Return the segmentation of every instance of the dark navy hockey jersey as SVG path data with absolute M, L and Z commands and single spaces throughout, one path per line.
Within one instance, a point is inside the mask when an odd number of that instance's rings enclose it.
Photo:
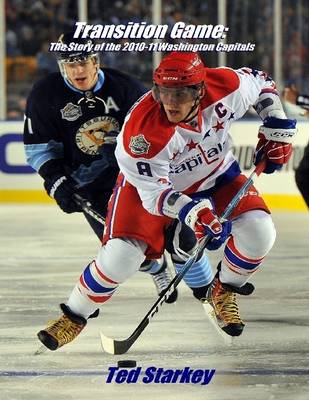
M 134 78 L 115 70 L 107 68 L 99 71 L 99 79 L 95 87 L 90 91 L 83 92 L 73 87 L 58 73 L 51 74 L 36 83 L 33 88 L 27 100 L 26 115 L 24 130 L 24 138 L 25 150 L 28 163 L 45 179 L 54 175 L 66 173 L 72 176 L 80 187 L 84 186 L 95 181 L 104 181 L 105 177 L 114 177 L 108 186 L 113 186 L 118 169 L 114 154 L 114 145 L 103 144 L 105 133 L 119 133 L 127 113 L 136 100 L 148 90 Z

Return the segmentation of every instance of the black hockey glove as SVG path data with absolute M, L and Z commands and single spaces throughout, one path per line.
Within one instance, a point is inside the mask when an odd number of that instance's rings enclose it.
M 73 179 L 64 175 L 58 175 L 53 178 L 49 178 L 44 181 L 44 186 L 49 196 L 55 199 L 57 203 L 62 210 L 67 213 L 81 212 L 82 208 L 74 201 L 73 195 L 77 192 L 76 183 Z

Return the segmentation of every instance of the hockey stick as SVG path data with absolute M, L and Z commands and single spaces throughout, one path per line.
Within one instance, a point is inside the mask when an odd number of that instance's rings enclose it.
M 86 199 L 82 198 L 80 195 L 76 194 L 73 195 L 73 196 L 76 203 L 82 208 L 85 213 L 89 215 L 93 218 L 99 222 L 104 226 L 105 224 L 105 218 L 100 214 L 93 209 L 90 202 Z
M 134 331 L 127 339 L 121 340 L 117 340 L 106 336 L 100 332 L 102 348 L 108 353 L 117 355 L 126 353 L 128 351 L 148 325 L 168 297 L 176 288 L 187 272 L 196 261 L 199 251 L 209 242 L 210 238 L 206 237 L 199 245 L 194 254 L 184 265 L 182 269 L 172 280 L 166 289 L 162 293 Z M 253 183 L 257 176 L 259 176 L 265 168 L 266 164 L 266 160 L 262 160 L 256 167 L 246 181 L 233 198 L 225 210 L 220 219 L 222 221 L 228 218 L 243 196 Z

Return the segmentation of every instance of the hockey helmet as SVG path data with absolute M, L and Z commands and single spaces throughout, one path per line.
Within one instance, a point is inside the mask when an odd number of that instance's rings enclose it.
M 153 77 L 154 85 L 152 89 L 152 93 L 155 100 L 160 103 L 167 103 L 171 101 L 178 103 L 185 103 L 191 101 L 195 101 L 196 103 L 200 95 L 200 89 L 204 87 L 205 71 L 205 66 L 197 53 L 193 52 L 188 53 L 180 52 L 172 52 L 162 60 L 159 66 L 154 72 Z
M 99 69 L 99 54 L 93 50 L 94 46 L 92 39 L 88 38 L 74 38 L 74 30 L 72 32 L 61 34 L 58 40 L 58 44 L 59 42 L 67 48 L 58 52 L 57 57 L 59 67 L 62 75 L 66 78 L 66 73 L 64 65 L 68 63 L 76 63 L 85 62 L 89 60 L 89 59 L 93 59 Z
M 159 86 L 178 87 L 198 85 L 203 83 L 205 78 L 205 67 L 199 55 L 195 52 L 172 52 L 162 60 L 158 68 L 154 71 L 153 78 L 154 83 Z

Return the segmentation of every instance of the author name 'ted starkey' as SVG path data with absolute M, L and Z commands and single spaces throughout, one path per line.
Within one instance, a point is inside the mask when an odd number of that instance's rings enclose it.
M 153 383 L 156 384 L 191 384 L 208 385 L 211 381 L 215 373 L 216 369 L 194 369 L 189 367 L 185 367 L 181 369 L 168 369 L 152 366 L 147 368 L 143 371 L 141 367 L 127 369 L 116 367 L 109 367 L 107 376 L 106 383 L 115 383 L 120 384 L 125 383 L 130 384 L 139 382 L 145 384 Z

